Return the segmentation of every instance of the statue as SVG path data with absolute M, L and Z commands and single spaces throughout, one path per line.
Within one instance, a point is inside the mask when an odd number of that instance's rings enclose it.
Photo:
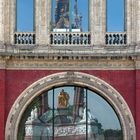
M 58 98 L 58 106 L 59 108 L 63 108 L 67 107 L 69 98 L 69 95 L 65 92 L 64 92 L 63 88 L 62 91 L 59 93 Z
M 58 29 L 69 28 L 69 0 L 56 0 L 56 5 L 55 16 L 55 20 L 56 28 Z

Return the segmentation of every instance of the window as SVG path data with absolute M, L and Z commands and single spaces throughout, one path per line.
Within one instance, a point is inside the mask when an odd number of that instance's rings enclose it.
M 16 17 L 16 31 L 21 32 L 27 32 L 34 31 L 34 0 L 17 0 L 17 4 Z
M 25 111 L 19 125 L 18 139 L 23 140 L 49 140 L 54 139 L 61 140 L 65 139 L 70 140 L 92 140 L 90 139 L 107 140 L 114 139 L 123 140 L 122 129 L 118 118 L 115 112 L 109 103 L 104 99 L 100 96 L 94 92 L 85 88 L 72 86 L 63 86 L 65 87 L 60 87 L 48 90 L 44 92 L 39 96 L 35 98 Z
M 79 32 L 83 31 L 84 32 L 88 31 L 88 0 L 56 0 L 52 0 L 52 30 L 55 32 Z
M 107 0 L 107 32 L 122 32 L 125 30 L 125 26 L 124 28 L 125 24 L 125 0 Z

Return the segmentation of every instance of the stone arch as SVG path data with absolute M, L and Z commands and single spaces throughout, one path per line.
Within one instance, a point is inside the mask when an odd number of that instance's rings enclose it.
M 127 104 L 121 95 L 112 87 L 109 84 L 98 78 L 88 74 L 77 72 L 63 72 L 61 73 L 57 73 L 43 78 L 37 81 L 30 86 L 22 92 L 13 105 L 8 116 L 7 123 L 6 122 L 5 139 L 8 140 L 17 140 L 18 125 L 23 114 L 28 105 L 30 104 L 33 99 L 44 91 L 52 88 L 55 87 L 67 85 L 77 85 L 83 87 L 85 87 L 97 92 L 100 95 L 106 99 L 112 106 L 116 112 L 120 120 L 120 122 L 122 126 L 124 140 L 136 140 L 136 133 L 134 120 L 130 110 Z

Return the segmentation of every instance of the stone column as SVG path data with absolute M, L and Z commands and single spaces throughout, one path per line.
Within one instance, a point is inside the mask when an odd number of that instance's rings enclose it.
M 39 44 L 40 42 L 40 20 L 41 16 L 40 18 L 41 14 L 41 9 L 40 11 L 41 4 L 41 0 L 35 0 L 35 26 L 36 40 L 36 44 Z
M 95 37 L 94 36 L 94 13 L 95 15 L 94 10 L 93 4 L 94 6 L 94 1 L 93 0 L 89 0 L 89 27 L 90 25 L 89 29 L 91 33 L 91 45 L 92 47 L 95 41 L 94 40 Z
M 100 10 L 101 12 L 99 16 L 101 16 L 98 18 L 102 21 L 99 21 L 100 25 L 100 31 L 99 40 L 99 44 L 103 45 L 104 46 L 105 45 L 105 41 L 106 27 L 106 0 L 102 0 L 100 1 L 101 5 Z
M 12 0 L 12 2 L 11 0 L 9 4 L 10 8 L 9 19 L 9 24 L 10 30 L 9 28 L 10 32 L 10 36 L 9 34 L 10 38 L 10 41 L 9 39 L 10 44 L 14 44 L 14 34 L 16 31 L 16 0 Z
M 14 35 L 16 24 L 16 0 L 11 0 L 13 1 L 9 0 L 4 0 L 4 40 L 5 44 L 13 44 L 14 42 Z
M 36 10 L 35 14 L 36 16 L 35 20 L 36 19 L 35 23 L 36 39 L 36 43 L 39 45 L 45 45 L 49 44 L 49 33 L 50 21 L 51 15 L 50 17 L 51 9 L 51 1 L 49 0 L 36 0 L 36 5 L 35 12 Z
M 0 44 L 3 44 L 4 42 L 4 1 L 2 0 L 0 0 Z
M 139 48 L 140 46 L 140 1 L 138 0 L 137 1 L 137 31 L 136 29 L 137 33 L 137 41 Z
M 50 44 L 50 36 L 51 26 L 52 12 L 51 14 L 52 8 L 52 0 L 47 0 L 47 24 L 46 25 L 47 29 L 46 36 L 47 40 L 46 41 L 47 45 Z
M 137 4 L 135 3 L 139 1 L 137 0 L 126 0 L 126 5 L 125 3 L 126 7 L 125 6 L 126 12 L 125 14 L 126 18 L 126 25 L 127 39 L 127 44 L 130 45 L 135 45 L 136 39 L 136 6 Z
M 91 0 L 92 11 L 91 12 L 91 32 L 93 36 L 92 37 L 92 44 L 99 47 L 100 46 L 105 44 L 105 37 L 106 27 L 105 29 L 106 25 L 106 19 L 105 21 L 106 17 L 105 19 L 106 14 L 105 5 L 106 7 L 106 2 L 105 0 L 103 1 L 93 0 L 95 1 Z

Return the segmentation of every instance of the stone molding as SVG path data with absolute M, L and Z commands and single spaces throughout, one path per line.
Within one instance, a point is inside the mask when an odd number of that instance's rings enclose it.
M 5 136 L 5 140 L 17 140 L 18 127 L 23 114 L 28 105 L 31 103 L 34 98 L 40 95 L 43 91 L 48 90 L 54 87 L 62 86 L 67 85 L 76 85 L 84 87 L 96 92 L 107 100 L 112 106 L 116 112 L 120 120 L 121 126 L 122 124 L 123 135 L 123 139 L 126 140 L 136 140 L 136 133 L 134 120 L 130 110 L 127 104 L 121 95 L 112 87 L 109 84 L 102 80 L 98 78 L 88 74 L 76 72 L 64 72 L 60 73 L 57 73 L 43 78 L 37 81 L 24 90 L 18 98 L 17 98 L 10 111 L 8 117 L 6 124 Z
M 131 70 L 140 69 L 140 62 L 138 56 L 137 58 L 116 56 L 92 56 L 17 56 L 13 57 L 9 56 L 1 56 L 0 59 L 0 69 L 5 68 L 5 69 L 14 70 L 59 70 L 57 69 L 62 70 Z
M 0 69 L 6 69 L 6 61 L 2 59 L 0 59 Z
M 125 60 L 83 60 L 85 59 L 77 60 L 30 60 L 26 59 L 28 60 L 19 60 L 8 61 L 7 65 L 6 66 L 7 69 L 24 70 L 58 70 L 134 70 L 135 68 L 135 63 L 133 61 Z

